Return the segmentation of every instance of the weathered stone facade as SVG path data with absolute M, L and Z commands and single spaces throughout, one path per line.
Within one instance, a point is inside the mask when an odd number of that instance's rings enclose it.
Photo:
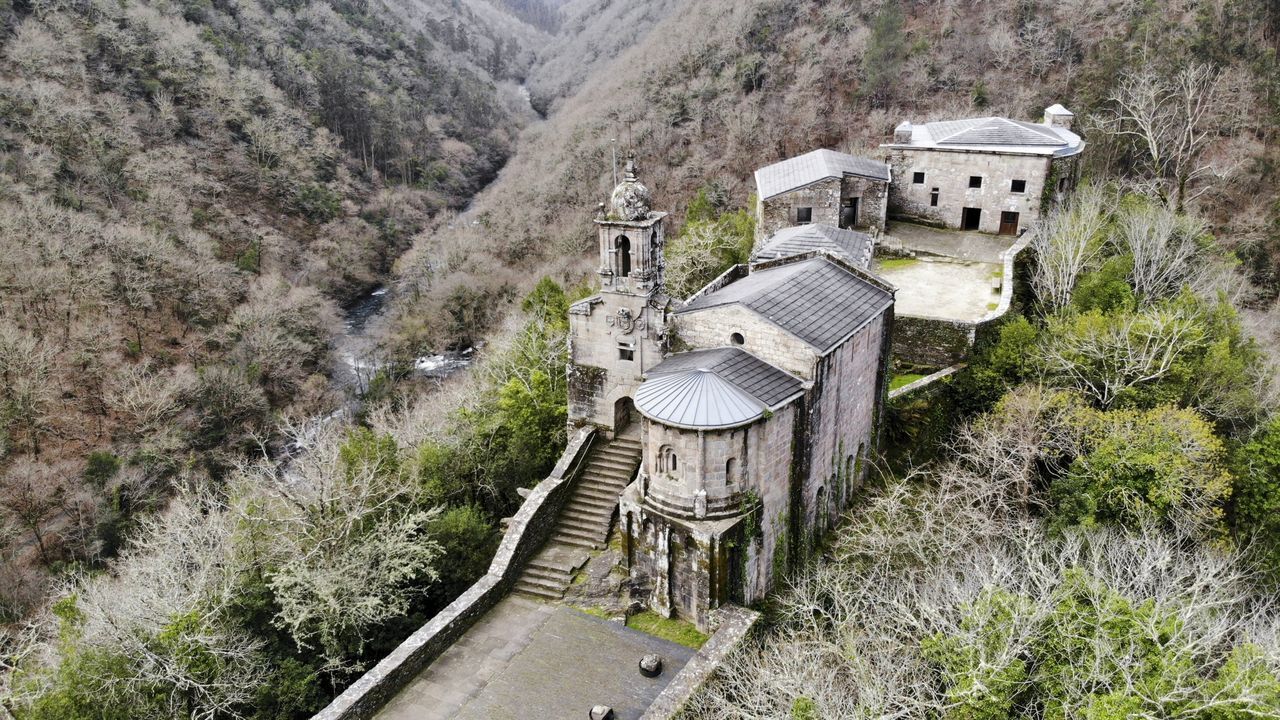
M 1039 220 L 1047 208 L 1075 189 L 1078 179 L 1080 154 L 1085 146 L 1081 138 L 1070 131 L 1073 115 L 1059 104 L 1045 110 L 1044 121 L 1038 124 L 994 117 L 935 122 L 917 126 L 905 121 L 896 128 L 893 142 L 882 145 L 893 171 L 889 192 L 888 216 L 949 227 L 995 234 L 1015 235 Z
M 613 206 L 606 215 L 603 208 L 596 219 L 600 263 L 601 293 L 574 304 L 570 309 L 568 386 L 569 404 L 568 415 L 571 428 L 591 424 L 609 431 L 621 430 L 633 417 L 631 399 L 646 369 L 660 362 L 665 352 L 667 300 L 662 293 L 664 229 L 666 213 L 651 212 L 647 207 L 649 192 L 636 178 L 634 162 L 628 164 L 626 180 L 613 192 Z
M 828 178 L 804 187 L 771 197 L 757 199 L 757 241 L 767 239 L 779 230 L 805 222 L 797 217 L 797 211 L 802 208 L 808 208 L 811 214 L 808 222 L 850 229 L 883 231 L 888 209 L 889 182 L 849 175 L 842 178 Z
M 1078 157 L 1054 158 L 1035 155 L 930 149 L 894 149 L 888 157 L 896 172 L 890 187 L 889 214 L 894 217 L 928 222 L 951 228 L 963 228 L 965 207 L 979 210 L 977 227 L 966 228 L 994 234 L 1001 233 L 1004 213 L 1017 213 L 1011 228 L 1006 224 L 1004 234 L 1015 234 L 1040 218 L 1044 208 L 1075 188 L 1077 180 Z M 980 178 L 980 188 L 969 187 L 973 177 Z M 1013 191 L 1015 181 L 1023 182 L 1023 191 Z

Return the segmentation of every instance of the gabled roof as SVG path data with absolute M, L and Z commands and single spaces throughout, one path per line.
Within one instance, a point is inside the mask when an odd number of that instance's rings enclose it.
M 819 250 L 827 251 L 843 259 L 851 265 L 865 270 L 869 267 L 874 247 L 874 240 L 869 234 L 818 224 L 809 224 L 783 228 L 766 241 L 752 257 L 752 263 L 762 262 Z
M 848 174 L 887 182 L 890 178 L 889 166 L 882 162 L 825 149 L 820 149 L 757 169 L 755 175 L 759 198 L 765 199 L 830 178 L 841 178 Z
M 881 147 L 933 148 L 955 150 L 969 150 L 1062 156 L 1077 154 L 1083 149 L 1084 143 L 1081 137 L 1064 127 L 1022 121 L 999 117 L 981 117 L 933 122 L 915 125 L 904 122 L 894 133 L 910 130 L 910 142 L 887 143 Z M 1063 108 L 1061 114 L 1070 115 Z
M 721 306 L 736 304 L 748 309 L 802 340 L 821 353 L 826 353 L 864 324 L 884 311 L 893 301 L 892 292 L 824 257 L 818 257 L 754 270 L 749 275 L 713 291 L 697 296 L 675 312 L 684 314 Z
M 702 429 L 736 427 L 760 419 L 767 412 L 782 406 L 803 392 L 802 381 L 739 348 L 719 348 L 681 353 L 671 356 L 649 371 L 634 395 L 636 408 L 647 417 L 671 426 Z

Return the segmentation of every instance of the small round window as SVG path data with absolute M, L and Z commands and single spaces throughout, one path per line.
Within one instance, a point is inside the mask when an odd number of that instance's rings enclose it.
M 730 337 L 731 343 L 736 346 L 740 346 L 744 345 L 745 341 L 744 337 L 741 333 L 733 332 Z

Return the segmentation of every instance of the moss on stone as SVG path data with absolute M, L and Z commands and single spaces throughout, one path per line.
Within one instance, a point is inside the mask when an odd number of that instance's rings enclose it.
M 665 618 L 651 611 L 644 611 L 627 618 L 627 626 L 640 631 L 696 650 L 701 648 L 709 637 L 702 633 L 692 624 L 678 619 Z

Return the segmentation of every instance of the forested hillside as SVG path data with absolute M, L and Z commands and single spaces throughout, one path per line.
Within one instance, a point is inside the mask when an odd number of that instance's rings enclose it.
M 339 407 L 329 381 L 329 344 L 341 305 L 379 282 L 415 233 L 440 211 L 460 206 L 493 177 L 512 152 L 515 134 L 529 116 L 516 87 L 543 32 L 484 3 L 424 2 L 393 10 L 378 3 L 206 2 L 16 2 L 0 5 L 0 377 L 0 617 L 15 624 L 40 613 L 47 595 L 87 572 L 96 576 L 130 539 L 142 538 L 175 492 L 216 493 L 233 469 L 281 446 L 283 427 Z M 194 605 L 138 580 L 139 603 L 130 610 L 162 624 L 180 623 Z M 54 703 L 40 711 L 51 717 L 79 717 L 74 706 Z M 147 715 L 133 699 L 118 699 L 128 718 Z M 89 698 L 111 717 L 110 698 Z M 110 597 L 110 607 L 129 608 L 126 598 Z M 205 701 L 186 697 L 191 713 Z M 236 692 L 257 692 L 252 681 Z
M 1279 347 L 1280 8 L 1273 2 L 783 0 L 487 0 L 12 2 L 0 6 L 0 283 L 0 611 L 7 623 L 0 700 L 21 718 L 306 717 L 484 572 L 503 519 L 553 464 L 564 441 L 567 303 L 590 290 L 595 259 L 591 213 L 612 186 L 612 154 L 634 148 L 657 207 L 672 210 L 667 275 L 682 293 L 749 252 L 754 168 L 820 146 L 872 154 L 899 121 L 988 114 L 1033 119 L 1056 101 L 1077 112 L 1092 191 L 1039 236 L 1037 252 L 1060 262 L 1022 313 L 959 381 L 947 408 L 897 407 L 890 444 L 923 444 L 928 412 L 961 419 L 957 457 L 942 456 L 926 473 L 889 481 L 818 568 L 781 601 L 777 633 L 741 660 L 746 683 L 715 686 L 698 712 L 707 717 L 838 717 L 959 707 L 977 686 L 1000 688 L 964 716 L 1013 717 L 1008 709 L 1084 707 L 1122 717 L 1134 707 L 1095 688 L 1152 679 L 1115 675 L 1073 686 L 1075 639 L 1049 630 L 1090 624 L 1083 597 L 1106 601 L 1110 636 L 1088 642 L 1138 645 L 1145 627 L 1187 628 L 1139 661 L 1186 671 L 1161 687 L 1174 699 L 1276 694 L 1275 612 L 1265 597 L 1280 559 L 1275 371 L 1268 350 Z M 375 376 L 358 417 L 340 419 L 329 354 L 341 307 L 390 276 L 394 298 L 385 354 L 398 360 Z M 903 615 L 866 615 L 880 583 L 910 603 L 972 569 L 974 578 L 1012 577 L 1000 592 L 927 595 L 942 611 L 907 631 Z M 403 382 L 415 357 L 485 343 L 474 371 L 441 385 Z M 919 651 L 901 666 L 854 631 L 871 622 Z M 787 634 L 846 659 L 827 675 L 789 674 L 805 653 Z M 1205 606 L 1235 609 L 1238 622 L 1214 626 Z M 883 673 L 873 693 L 850 691 L 868 673 Z M 1158 576 L 1130 576 L 1161 561 L 1180 567 Z
M 402 304 L 401 342 L 415 348 L 473 333 L 497 318 L 520 279 L 546 272 L 567 278 L 589 269 L 590 210 L 610 189 L 610 145 L 636 148 L 644 181 L 655 191 L 656 206 L 675 211 L 677 232 L 686 205 L 704 188 L 717 213 L 747 206 L 754 168 L 819 146 L 874 154 L 899 121 L 990 114 L 1038 120 L 1044 108 L 1059 101 L 1074 111 L 1089 143 L 1090 173 L 1140 180 L 1148 175 L 1150 154 L 1138 138 L 1104 132 L 1128 72 L 1146 68 L 1159 83 L 1172 83 L 1185 65 L 1202 64 L 1214 69 L 1214 93 L 1193 125 L 1197 144 L 1188 203 L 1206 214 L 1222 242 L 1238 250 L 1257 284 L 1271 287 L 1277 261 L 1276 140 L 1280 116 L 1276 45 L 1280 13 L 1273 5 L 1248 2 L 1142 4 L 1110 0 L 967 2 L 756 2 L 568 3 L 563 33 L 530 75 L 535 96 L 556 109 L 548 121 L 526 129 L 517 158 L 474 204 L 470 224 L 423 235 L 399 271 L 420 302 Z M 449 320 L 447 308 L 468 307 L 465 333 Z M 1156 162 L 1163 180 L 1177 173 L 1163 155 Z M 567 88 L 572 95 L 548 101 Z

